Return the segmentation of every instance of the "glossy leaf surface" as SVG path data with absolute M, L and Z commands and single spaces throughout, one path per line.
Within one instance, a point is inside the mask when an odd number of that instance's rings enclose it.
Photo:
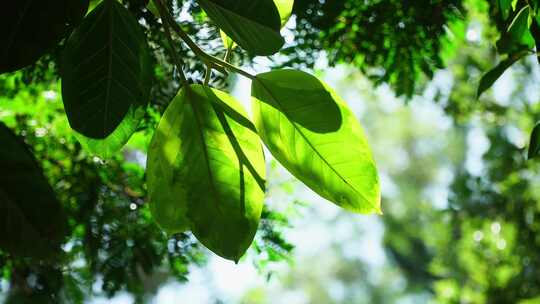
M 312 75 L 294 70 L 277 70 L 258 75 L 252 84 L 254 120 L 257 129 L 263 141 L 277 160 L 296 177 L 321 196 L 348 210 L 361 213 L 381 212 L 380 205 L 380 192 L 377 172 L 368 143 L 360 125 L 351 111 L 336 93 Z
M 208 15 L 217 25 L 222 30 L 235 42 L 243 48 L 254 55 L 262 55 L 266 56 L 276 53 L 284 45 L 284 40 L 279 33 L 280 29 L 280 16 L 276 6 L 272 0 L 199 0 L 199 3 Z
M 147 178 L 152 213 L 159 224 L 170 232 L 178 232 L 190 228 L 194 234 L 204 245 L 217 254 L 227 259 L 238 260 L 251 244 L 259 222 L 264 196 L 265 163 L 260 140 L 240 105 L 235 99 L 223 92 L 199 85 L 193 85 L 181 90 L 169 106 L 161 120 L 152 141 L 149 151 Z
M 46 258 L 52 257 L 59 249 L 67 228 L 67 221 L 61 205 L 57 200 L 53 191 L 34 158 L 25 145 L 15 134 L 2 123 L 0 123 L 0 140 L 1 144 L 0 153 L 0 250 L 5 251 L 19 257 Z
M 78 23 L 88 8 L 89 0 L 18 0 L 16 1 L 4 1 L 0 10 L 0 73 L 9 72 L 17 70 L 31 64 L 40 58 L 45 52 L 56 44 L 67 32 L 69 28 Z
M 71 127 L 80 134 L 81 141 L 85 141 L 84 137 L 91 138 L 82 143 L 94 151 L 102 150 L 113 151 L 122 147 L 136 129 L 149 99 L 152 72 L 148 48 L 145 36 L 136 20 L 125 7 L 115 0 L 104 0 L 85 18 L 78 29 L 72 34 L 67 43 L 62 62 L 62 94 L 65 108 Z

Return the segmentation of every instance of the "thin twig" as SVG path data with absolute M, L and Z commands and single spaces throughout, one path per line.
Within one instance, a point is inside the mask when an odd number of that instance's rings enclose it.
M 163 20 L 163 23 L 168 23 L 179 37 L 184 41 L 193 52 L 203 60 L 206 64 L 219 71 L 226 74 L 225 68 L 226 69 L 233 71 L 246 77 L 251 79 L 255 79 L 256 77 L 248 72 L 243 70 L 242 69 L 209 54 L 200 48 L 178 24 L 166 9 L 163 5 L 160 0 L 154 0 L 159 10 L 163 12 L 161 16 Z
M 188 83 L 185 75 L 183 71 L 183 65 L 181 60 L 178 55 L 174 46 L 174 42 L 172 38 L 169 26 L 166 22 L 163 22 L 164 29 L 169 45 L 169 50 L 179 73 L 180 77 L 180 81 L 182 86 L 187 86 Z M 154 2 L 158 7 L 158 9 L 162 18 L 167 13 L 163 11 L 164 7 L 160 5 L 160 0 L 154 0 Z
M 209 65 L 207 65 L 206 68 L 204 81 L 204 85 L 207 86 L 208 86 L 209 82 L 211 78 L 212 71 L 212 67 Z

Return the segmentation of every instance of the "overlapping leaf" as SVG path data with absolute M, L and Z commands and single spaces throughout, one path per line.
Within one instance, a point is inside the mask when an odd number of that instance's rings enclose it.
M 43 175 L 37 163 L 22 141 L 15 136 L 4 124 L 0 123 L 0 140 L 1 144 L 0 153 L 0 250 L 10 253 L 19 257 L 46 258 L 52 257 L 60 249 L 60 245 L 66 232 L 67 221 L 61 205 L 56 199 L 54 192 Z
M 280 18 L 281 27 L 284 27 L 288 21 L 292 13 L 293 6 L 294 4 L 294 0 L 273 0 L 277 8 Z M 226 49 L 233 49 L 236 45 L 233 40 L 229 37 L 221 30 L 220 33 L 223 43 Z
M 62 94 L 65 108 L 71 128 L 80 133 L 79 138 L 83 145 L 96 154 L 107 156 L 122 147 L 136 129 L 148 103 L 151 84 L 151 65 L 146 38 L 135 18 L 117 0 L 104 0 L 85 18 L 78 29 L 72 34 L 67 43 L 62 62 Z
M 325 198 L 348 210 L 363 213 L 381 212 L 380 205 L 380 192 L 377 172 L 369 146 L 359 123 L 346 105 L 330 88 L 313 76 L 303 72 L 291 70 L 278 70 L 258 75 L 252 84 L 254 119 L 257 130 L 263 141 L 277 160 L 295 176 L 320 195 Z
M 152 212 L 157 222 L 167 231 L 176 232 L 190 228 L 198 239 L 207 247 L 217 254 L 225 258 L 237 261 L 250 245 L 256 232 L 261 212 L 264 195 L 265 164 L 261 145 L 258 137 L 238 102 L 224 92 L 198 85 L 193 85 L 183 89 L 168 107 L 156 131 L 149 150 L 147 173 L 147 181 Z
M 40 58 L 46 51 L 57 43 L 67 32 L 69 28 L 78 23 L 88 8 L 89 0 L 18 0 L 16 1 L 4 1 L 0 10 L 0 73 L 9 72 L 17 70 L 31 64 Z
M 254 55 L 270 55 L 276 53 L 281 48 L 284 43 L 284 39 L 280 34 L 280 16 L 277 7 L 272 0 L 199 0 L 199 3 L 208 15 L 218 26 L 222 30 L 235 42 L 243 48 Z

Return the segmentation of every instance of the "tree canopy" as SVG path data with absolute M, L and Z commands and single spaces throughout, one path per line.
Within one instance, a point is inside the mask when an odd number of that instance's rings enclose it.
M 192 265 L 203 265 L 211 253 L 238 263 L 249 252 L 263 275 L 271 263 L 294 260 L 294 245 L 285 238 L 293 211 L 276 210 L 264 203 L 272 177 L 266 162 L 271 158 L 319 196 L 359 218 L 366 214 L 381 214 L 386 254 L 407 280 L 404 293 L 425 293 L 438 302 L 493 303 L 533 302 L 540 297 L 539 212 L 538 165 L 535 161 L 540 151 L 538 98 L 526 95 L 538 84 L 537 47 L 540 43 L 540 9 L 538 1 L 451 1 L 269 0 L 247 1 L 209 0 L 50 0 L 9 2 L 0 13 L 0 268 L 7 303 L 81 303 L 94 294 L 94 282 L 102 282 L 99 292 L 111 297 L 125 289 L 142 304 L 170 277 L 184 282 Z M 399 123 L 405 151 L 417 166 L 389 172 L 399 186 L 400 200 L 383 191 L 378 160 L 394 157 L 399 151 L 383 151 L 367 138 L 390 136 L 359 119 L 335 89 L 321 79 L 320 68 L 340 65 L 349 67 L 351 88 L 360 76 L 371 81 L 366 90 L 388 87 L 399 103 L 412 104 L 426 94 L 450 119 L 453 131 L 446 143 L 456 147 L 437 150 L 439 157 L 421 153 L 404 114 L 384 123 Z M 441 207 L 423 203 L 418 191 L 427 187 L 438 162 L 449 165 L 453 177 L 445 204 Z M 481 174 L 472 173 L 468 165 L 474 131 L 484 134 L 487 147 L 481 156 Z M 238 76 L 251 80 L 250 112 L 228 92 Z M 504 103 L 490 89 L 509 70 L 517 84 Z M 392 291 L 381 294 L 373 286 L 370 303 L 395 301 Z M 342 274 L 355 278 L 360 273 L 345 273 L 349 264 L 343 263 Z M 256 66 L 265 58 L 265 72 Z M 444 72 L 452 76 L 441 82 Z M 531 143 L 523 144 L 524 133 Z M 351 264 L 361 271 L 364 265 Z M 368 110 L 379 111 L 373 104 Z

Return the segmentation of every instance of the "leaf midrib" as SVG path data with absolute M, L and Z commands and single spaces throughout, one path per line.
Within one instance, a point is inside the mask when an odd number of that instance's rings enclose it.
M 215 198 L 216 207 L 219 212 L 223 213 L 218 202 L 219 201 L 219 197 L 212 172 L 210 168 L 210 160 L 206 142 L 202 127 L 203 125 L 199 118 L 197 108 L 193 100 L 189 100 L 189 94 L 195 92 L 192 92 L 190 87 L 186 85 L 186 99 L 190 105 L 193 111 L 195 121 L 197 125 L 198 134 L 202 144 L 203 156 L 204 156 L 207 173 L 209 177 L 210 187 L 212 191 Z
M 309 146 L 315 153 L 323 162 L 328 167 L 348 186 L 373 208 L 376 210 L 380 209 L 378 207 L 373 205 L 368 199 L 353 186 L 333 167 L 321 154 L 313 145 L 302 131 L 296 124 L 288 115 L 286 111 L 283 110 L 283 106 L 281 104 L 264 83 L 261 78 L 256 78 L 255 81 L 258 81 L 268 94 L 280 108 L 280 111 L 287 119 L 299 134 L 302 136 Z

